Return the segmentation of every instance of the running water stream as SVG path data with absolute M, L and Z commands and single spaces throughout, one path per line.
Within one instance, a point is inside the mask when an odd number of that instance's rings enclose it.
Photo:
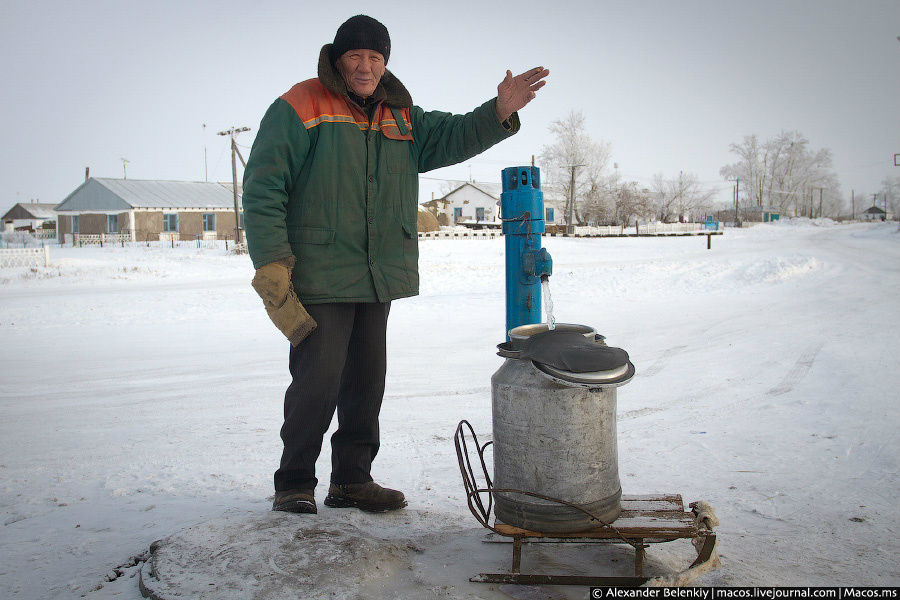
M 548 330 L 554 330 L 556 322 L 553 310 L 553 303 L 549 285 L 549 277 L 544 277 L 541 282 L 544 299 L 544 304 L 546 316 L 546 320 L 548 324 Z

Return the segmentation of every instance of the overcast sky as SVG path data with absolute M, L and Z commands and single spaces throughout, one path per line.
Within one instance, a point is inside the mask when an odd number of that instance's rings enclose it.
M 584 112 L 591 137 L 611 143 L 613 159 L 624 177 L 648 183 L 654 173 L 692 172 L 729 200 L 732 186 L 718 175 L 720 167 L 735 160 L 727 146 L 754 132 L 764 139 L 783 130 L 800 130 L 815 148 L 831 148 L 845 195 L 877 192 L 885 176 L 900 176 L 892 158 L 900 149 L 900 1 L 775 1 L 618 2 L 559 0 L 552 2 L 366 2 L 312 3 L 278 0 L 40 2 L 1 0 L 0 73 L 4 141 L 0 156 L 4 184 L 0 193 L 0 214 L 19 201 L 58 202 L 82 182 L 86 165 L 96 177 L 122 177 L 125 157 L 129 179 L 204 180 L 204 143 L 207 149 L 208 180 L 231 181 L 227 140 L 214 134 L 234 124 L 253 128 L 239 137 L 246 157 L 260 119 L 270 102 L 295 83 L 314 76 L 318 52 L 345 18 L 364 11 L 387 25 L 393 41 L 389 67 L 423 108 L 466 112 L 492 96 L 507 67 L 516 73 L 541 64 L 551 69 L 548 85 L 522 113 L 522 132 L 469 162 L 429 173 L 425 177 L 498 181 L 501 168 L 528 163 L 548 140 L 548 124 L 575 109 Z M 422 179 L 423 201 L 441 182 Z

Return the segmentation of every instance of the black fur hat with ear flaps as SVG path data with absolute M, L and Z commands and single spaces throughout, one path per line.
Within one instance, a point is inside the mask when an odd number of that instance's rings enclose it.
M 332 47 L 331 61 L 334 62 L 349 50 L 366 49 L 379 52 L 384 58 L 385 65 L 388 61 L 391 47 L 390 38 L 387 28 L 381 23 L 375 19 L 366 15 L 356 15 L 344 22 L 337 30 Z

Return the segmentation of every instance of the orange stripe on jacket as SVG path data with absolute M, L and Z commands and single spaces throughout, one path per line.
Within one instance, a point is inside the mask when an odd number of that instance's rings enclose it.
M 295 85 L 280 97 L 290 104 L 308 130 L 322 123 L 351 123 L 356 125 L 362 130 L 380 130 L 388 139 L 413 141 L 410 110 L 407 108 L 399 109 L 408 133 L 405 135 L 401 134 L 396 121 L 390 109 L 382 103 L 374 116 L 371 128 L 365 114 L 356 105 L 345 98 L 334 93 L 323 85 L 316 77 Z

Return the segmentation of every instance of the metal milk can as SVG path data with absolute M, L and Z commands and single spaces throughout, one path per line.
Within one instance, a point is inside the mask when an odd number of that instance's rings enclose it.
M 510 341 L 499 345 L 497 353 L 507 359 L 492 377 L 494 488 L 522 490 L 548 499 L 512 492 L 495 492 L 495 515 L 501 522 L 537 532 L 577 532 L 601 526 L 589 513 L 609 524 L 620 514 L 621 487 L 618 474 L 616 428 L 616 387 L 626 384 L 634 376 L 634 367 L 625 351 L 607 346 L 593 328 L 583 325 L 559 324 L 551 331 L 545 323 L 515 327 L 509 333 Z M 557 499 L 580 506 L 583 511 L 551 499 Z

